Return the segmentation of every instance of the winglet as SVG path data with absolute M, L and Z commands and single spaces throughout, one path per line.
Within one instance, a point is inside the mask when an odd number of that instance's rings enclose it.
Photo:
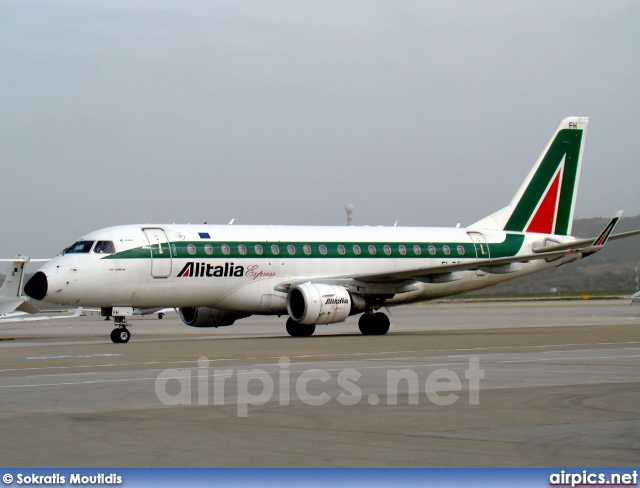
M 591 245 L 593 247 L 601 247 L 605 245 L 610 236 L 617 224 L 623 213 L 622 209 L 621 211 L 617 212 L 613 218 L 597 238 L 593 242 Z

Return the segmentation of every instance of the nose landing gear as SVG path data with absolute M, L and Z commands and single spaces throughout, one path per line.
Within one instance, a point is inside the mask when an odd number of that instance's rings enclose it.
M 128 325 L 125 320 L 125 317 L 120 317 L 116 316 L 114 319 L 116 327 L 111 333 L 110 337 L 113 343 L 126 343 L 130 340 L 131 334 L 126 327 Z
M 126 343 L 129 341 L 131 334 L 127 329 L 123 327 L 124 328 L 118 328 L 113 330 L 110 335 L 112 342 L 117 343 Z

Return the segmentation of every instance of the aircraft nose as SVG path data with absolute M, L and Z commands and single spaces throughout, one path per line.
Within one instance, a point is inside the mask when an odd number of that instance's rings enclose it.
M 48 287 L 48 281 L 46 276 L 43 272 L 39 271 L 32 276 L 26 284 L 24 288 L 24 293 L 30 297 L 36 300 L 42 300 L 47 295 Z

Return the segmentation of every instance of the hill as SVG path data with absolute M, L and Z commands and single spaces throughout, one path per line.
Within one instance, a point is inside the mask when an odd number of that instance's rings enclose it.
M 549 293 L 551 289 L 556 289 L 558 293 L 632 292 L 637 290 L 637 275 L 636 268 L 640 262 L 640 235 L 607 243 L 605 249 L 582 260 L 498 285 L 491 288 L 468 293 L 467 295 L 506 295 L 544 293 Z M 573 229 L 573 236 L 580 238 L 596 237 L 608 223 L 611 218 L 591 218 L 589 219 L 575 219 Z M 640 216 L 622 218 L 613 233 L 620 233 L 640 229 Z

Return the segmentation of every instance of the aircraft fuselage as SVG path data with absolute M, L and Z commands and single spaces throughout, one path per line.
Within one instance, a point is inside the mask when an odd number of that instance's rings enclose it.
M 172 225 L 129 225 L 106 228 L 86 235 L 77 242 L 86 244 L 58 255 L 41 269 L 47 279 L 46 300 L 60 305 L 94 307 L 128 306 L 142 308 L 165 307 L 208 307 L 251 314 L 286 314 L 286 291 L 278 288 L 279 284 L 330 277 L 356 276 L 360 274 L 385 273 L 444 265 L 485 258 L 494 258 L 530 254 L 532 243 L 551 238 L 558 242 L 565 242 L 567 237 L 454 228 L 254 226 Z M 517 271 L 501 274 L 478 271 L 461 271 L 445 278 L 413 282 L 406 290 L 384 299 L 384 306 L 432 299 L 488 286 L 560 264 L 538 260 L 520 264 Z M 376 295 L 376 289 L 386 296 L 384 284 L 363 284 L 363 295 Z M 114 245 L 109 253 L 101 252 L 105 242 Z

